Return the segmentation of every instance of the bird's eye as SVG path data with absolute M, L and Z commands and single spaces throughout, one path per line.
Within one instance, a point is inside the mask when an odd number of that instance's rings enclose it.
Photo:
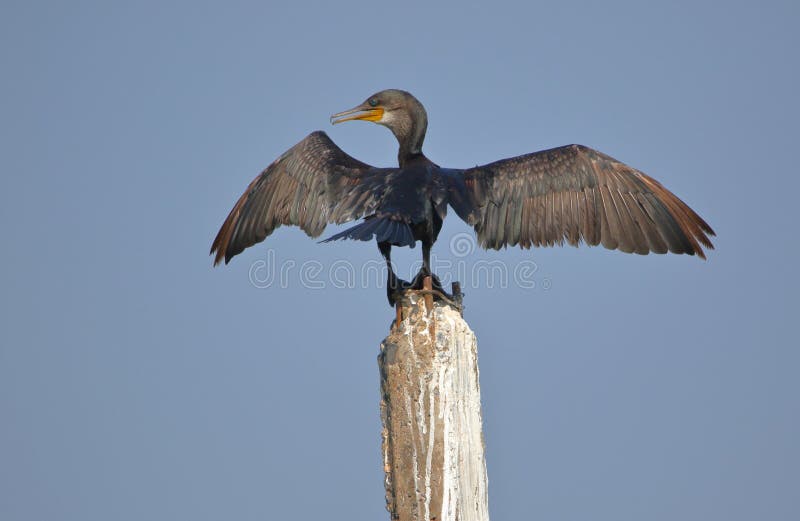
M 376 107 L 378 104 L 378 100 L 375 98 L 373 98 L 368 101 L 368 102 L 371 107 Z

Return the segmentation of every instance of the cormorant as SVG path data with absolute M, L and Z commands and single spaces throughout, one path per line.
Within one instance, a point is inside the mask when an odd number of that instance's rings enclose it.
M 281 225 L 297 225 L 311 237 L 319 237 L 328 223 L 343 223 L 364 217 L 363 221 L 323 241 L 344 239 L 375 240 L 388 266 L 387 297 L 392 305 L 397 291 L 409 287 L 420 288 L 424 276 L 430 274 L 430 251 L 439 233 L 449 204 L 459 217 L 474 227 L 481 247 L 495 249 L 518 245 L 523 248 L 584 243 L 639 254 L 671 252 L 705 257 L 703 247 L 714 249 L 709 239 L 715 232 L 697 213 L 653 178 L 600 152 L 581 145 L 568 145 L 465 169 L 440 168 L 422 153 L 428 118 L 423 105 L 408 92 L 392 89 L 378 92 L 354 108 L 331 116 L 332 124 L 353 120 L 370 121 L 389 128 L 399 142 L 398 168 L 377 168 L 361 162 L 344 153 L 323 131 L 313 132 L 278 158 L 250 183 L 225 220 L 211 247 L 215 265 L 228 261 L 246 248 L 260 242 Z M 423 268 L 411 284 L 400 280 L 393 273 L 390 256 L 392 246 L 414 246 L 417 241 L 422 243 Z

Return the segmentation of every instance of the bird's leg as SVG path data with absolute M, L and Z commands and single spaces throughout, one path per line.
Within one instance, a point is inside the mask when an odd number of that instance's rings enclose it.
M 447 295 L 443 288 L 439 279 L 431 270 L 430 254 L 432 245 L 429 243 L 423 241 L 422 245 L 423 263 L 422 267 L 411 284 L 412 288 L 419 290 L 419 289 L 423 289 L 424 281 L 424 277 L 431 276 L 433 289 L 441 292 Z
M 388 275 L 387 282 L 387 296 L 390 306 L 394 307 L 400 292 L 401 292 L 409 286 L 410 284 L 400 279 L 395 275 L 391 262 L 391 244 L 387 242 L 378 242 L 379 249 L 387 264 Z
M 423 262 L 422 271 L 426 276 L 431 274 L 430 264 L 430 257 L 431 249 L 432 245 L 426 241 L 422 243 Z

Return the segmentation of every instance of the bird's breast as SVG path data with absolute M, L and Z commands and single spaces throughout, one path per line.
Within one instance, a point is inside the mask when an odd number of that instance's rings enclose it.
M 432 210 L 431 205 L 431 198 L 436 190 L 436 186 L 433 182 L 433 177 L 429 169 L 424 168 L 410 168 L 404 169 L 396 175 L 388 188 L 383 201 L 380 207 L 380 211 L 402 218 L 411 222 L 419 222 L 428 219 Z

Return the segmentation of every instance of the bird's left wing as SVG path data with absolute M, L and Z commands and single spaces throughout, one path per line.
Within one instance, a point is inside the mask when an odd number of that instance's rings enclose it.
M 568 243 L 576 246 L 582 241 L 590 245 L 601 244 L 607 248 L 642 254 L 673 252 L 705 257 L 702 247 L 714 248 L 708 237 L 715 234 L 710 226 L 687 205 L 658 182 L 645 174 L 593 149 L 579 145 L 570 145 L 503 160 L 461 171 L 446 171 L 449 203 L 460 217 L 475 228 L 481 247 L 496 249 L 517 244 L 524 248 Z
M 211 248 L 215 266 L 223 261 L 227 262 L 246 248 L 262 241 L 281 225 L 297 225 L 313 238 L 319 236 L 328 223 L 343 223 L 370 213 L 375 209 L 396 169 L 380 169 L 358 161 L 344 152 L 321 130 L 308 136 L 282 155 L 253 180 L 233 208 L 218 233 Z

